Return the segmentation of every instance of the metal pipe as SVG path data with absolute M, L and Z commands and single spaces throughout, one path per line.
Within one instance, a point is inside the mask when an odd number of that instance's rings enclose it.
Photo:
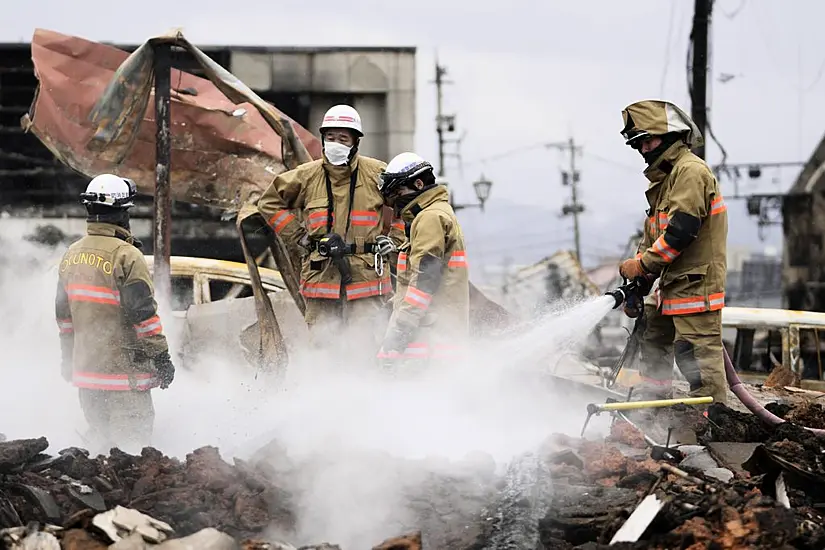
M 153 280 L 157 297 L 167 306 L 171 299 L 171 271 L 170 267 L 171 247 L 171 204 L 170 181 L 171 145 L 171 115 L 170 111 L 171 67 L 171 46 L 167 44 L 157 44 L 154 49 L 154 85 L 156 132 L 156 186 L 153 203 L 153 239 L 154 273 Z

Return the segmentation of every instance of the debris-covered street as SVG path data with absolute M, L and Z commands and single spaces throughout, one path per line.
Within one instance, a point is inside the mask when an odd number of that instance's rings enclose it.
M 823 442 L 790 421 L 771 430 L 747 424 L 750 419 L 722 405 L 711 405 L 708 416 L 696 421 L 697 444 L 651 449 L 640 432 L 619 419 L 604 440 L 551 435 L 537 451 L 513 460 L 505 471 L 494 473 L 491 459 L 477 456 L 473 465 L 453 464 L 426 479 L 416 479 L 414 466 L 408 470 L 406 498 L 417 516 L 395 539 L 375 542 L 375 549 L 445 548 L 471 550 L 502 548 L 724 548 L 822 548 L 824 543 L 825 473 Z M 251 460 L 224 461 L 215 447 L 202 447 L 178 461 L 148 447 L 137 457 L 115 450 L 108 456 L 91 457 L 83 449 L 69 448 L 54 454 L 44 453 L 49 441 L 43 438 L 0 442 L 0 519 L 7 548 L 53 548 L 41 539 L 49 533 L 66 548 L 200 548 L 289 549 L 297 512 L 289 461 L 276 441 L 263 448 Z M 771 407 L 787 419 L 822 415 L 821 404 Z M 655 502 L 656 513 L 641 514 L 641 502 Z M 318 545 L 300 548 L 339 548 L 334 541 L 318 541 Z

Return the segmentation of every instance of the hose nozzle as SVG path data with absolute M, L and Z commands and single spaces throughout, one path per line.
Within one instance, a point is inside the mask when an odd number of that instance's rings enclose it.
M 620 308 L 627 298 L 626 289 L 624 288 L 628 285 L 624 285 L 612 291 L 607 291 L 604 295 L 613 297 L 615 301 L 615 304 L 612 309 L 616 309 Z
M 624 279 L 625 283 L 614 290 L 604 293 L 614 298 L 615 304 L 612 309 L 617 309 L 626 304 L 626 309 L 634 311 L 640 314 L 643 309 L 643 302 L 644 298 L 650 291 L 653 283 L 645 277 L 637 277 L 631 281 Z

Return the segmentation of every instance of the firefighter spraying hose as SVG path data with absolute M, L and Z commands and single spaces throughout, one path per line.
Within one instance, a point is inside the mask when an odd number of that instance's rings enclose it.
M 786 421 L 769 411 L 751 395 L 738 376 L 726 349 L 724 351 L 725 374 L 729 388 L 745 407 L 767 425 L 775 426 Z M 642 304 L 644 298 L 650 290 L 650 283 L 642 276 L 628 282 L 625 278 L 624 284 L 611 291 L 607 291 L 604 295 L 613 297 L 615 301 L 614 310 L 624 306 L 626 312 L 638 308 L 637 304 Z M 638 344 L 637 336 L 643 326 L 643 315 L 639 315 L 627 344 L 620 357 L 607 379 L 608 388 L 614 384 L 619 372 L 627 360 L 635 355 Z M 825 437 L 825 429 L 803 427 L 820 437 Z

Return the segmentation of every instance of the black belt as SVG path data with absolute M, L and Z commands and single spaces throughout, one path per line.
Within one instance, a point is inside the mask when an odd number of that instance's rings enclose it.
M 363 253 L 366 254 L 374 253 L 378 251 L 378 247 L 376 243 L 365 243 L 363 247 L 364 249 Z M 347 247 L 346 254 L 353 255 L 357 253 L 357 248 L 356 244 L 352 243 L 345 246 Z M 315 240 L 317 241 L 313 241 L 313 250 L 317 251 L 318 247 L 319 241 Z

